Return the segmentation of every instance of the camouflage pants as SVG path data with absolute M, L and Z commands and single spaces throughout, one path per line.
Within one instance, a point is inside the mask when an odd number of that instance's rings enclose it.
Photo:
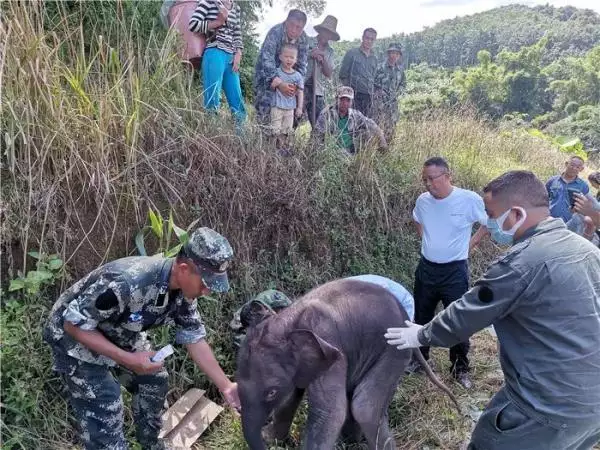
M 270 126 L 270 113 L 273 95 L 273 91 L 267 89 L 259 88 L 255 88 L 255 94 L 254 105 L 256 112 L 256 120 L 259 125 L 266 127 Z
M 69 392 L 70 402 L 79 425 L 83 443 L 86 450 L 124 450 L 128 449 L 123 432 L 123 407 L 120 388 L 121 384 L 133 395 L 133 414 L 136 425 L 136 437 L 144 450 L 162 450 L 166 447 L 157 439 L 161 426 L 161 417 L 164 411 L 164 403 L 168 389 L 168 374 L 166 370 L 150 375 L 138 375 L 121 368 L 111 369 L 104 366 L 80 362 L 73 375 L 63 374 Z
M 378 101 L 375 108 L 375 119 L 377 123 L 384 132 L 387 141 L 389 144 L 394 137 L 396 132 L 396 126 L 399 119 L 398 106 L 397 101 L 386 101 L 388 102 Z

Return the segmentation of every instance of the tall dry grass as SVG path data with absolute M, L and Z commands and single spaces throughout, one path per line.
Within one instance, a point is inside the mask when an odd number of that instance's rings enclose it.
M 368 149 L 349 160 L 330 146 L 314 146 L 300 141 L 295 158 L 282 159 L 274 154 L 251 123 L 240 136 L 234 132 L 227 112 L 215 117 L 203 114 L 197 82 L 175 57 L 175 35 L 163 40 L 154 35 L 141 43 L 134 28 L 116 18 L 110 37 L 89 32 L 65 13 L 51 31 L 44 26 L 41 2 L 8 2 L 0 31 L 4 45 L 0 59 L 2 178 L 2 275 L 4 282 L 33 264 L 26 253 L 33 249 L 60 254 L 67 264 L 67 276 L 59 289 L 105 261 L 135 253 L 134 236 L 145 223 L 149 206 L 173 214 L 181 227 L 197 219 L 228 237 L 235 250 L 232 291 L 218 299 L 205 299 L 201 307 L 217 357 L 229 373 L 233 373 L 232 348 L 227 328 L 230 312 L 248 297 L 272 286 L 295 295 L 334 277 L 369 272 L 387 275 L 410 287 L 418 253 L 418 241 L 410 223 L 412 205 L 421 190 L 419 172 L 426 157 L 440 154 L 451 160 L 457 184 L 477 190 L 489 179 L 510 168 L 528 167 L 545 177 L 557 170 L 563 158 L 534 137 L 496 133 L 467 109 L 432 113 L 420 119 L 401 121 L 394 146 L 386 156 Z M 67 448 L 74 437 L 59 381 L 50 372 L 48 350 L 40 339 L 40 327 L 57 292 L 47 292 L 35 298 L 14 297 L 8 308 L 3 294 L 2 434 L 8 448 Z M 193 384 L 208 386 L 204 377 L 181 355 L 169 361 L 174 397 Z M 488 243 L 474 256 L 473 273 L 479 273 L 496 249 Z M 156 342 L 167 342 L 170 332 L 162 330 L 153 335 Z

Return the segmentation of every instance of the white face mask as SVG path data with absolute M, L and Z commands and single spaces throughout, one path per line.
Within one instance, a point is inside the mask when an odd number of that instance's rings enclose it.
M 487 227 L 490 232 L 492 239 L 500 245 L 512 245 L 514 235 L 516 232 L 525 221 L 527 217 L 526 211 L 520 207 L 511 207 L 497 218 L 496 219 L 488 218 Z M 521 211 L 523 217 L 509 230 L 505 231 L 503 228 L 504 223 L 512 209 L 517 209 Z

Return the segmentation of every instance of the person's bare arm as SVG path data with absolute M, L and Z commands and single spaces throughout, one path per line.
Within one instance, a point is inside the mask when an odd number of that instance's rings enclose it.
M 469 245 L 469 251 L 470 251 L 478 246 L 481 241 L 485 236 L 489 234 L 489 233 L 486 226 L 481 225 L 475 234 L 474 234 L 470 240 Z
M 326 56 L 324 55 L 321 63 L 322 67 L 322 71 L 323 75 L 327 78 L 331 78 L 331 77 L 333 73 L 333 66 Z
M 302 89 L 298 89 L 297 94 L 297 106 L 296 111 L 295 113 L 297 118 L 301 117 L 303 112 L 304 98 L 304 90 Z
M 423 233 L 423 228 L 421 224 L 420 223 L 413 220 L 414 223 L 416 227 L 417 231 L 417 232 L 422 239 Z
M 118 364 L 127 368 L 138 374 L 149 374 L 157 372 L 162 368 L 163 364 L 162 362 L 153 363 L 150 359 L 157 352 L 128 352 L 120 348 L 111 342 L 100 332 L 96 330 L 84 330 L 65 320 L 63 327 L 66 333 L 87 348 L 101 355 L 108 357 Z
M 186 344 L 187 352 L 196 364 L 208 377 L 217 387 L 230 405 L 236 409 L 240 409 L 240 403 L 237 391 L 237 384 L 230 381 L 223 371 L 215 357 L 208 343 L 203 339 L 194 343 Z

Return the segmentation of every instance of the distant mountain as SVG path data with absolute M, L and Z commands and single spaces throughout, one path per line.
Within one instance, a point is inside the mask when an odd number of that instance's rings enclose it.
M 532 45 L 545 35 L 550 39 L 541 64 L 546 65 L 562 56 L 580 56 L 600 42 L 600 15 L 592 10 L 575 8 L 570 6 L 557 8 L 548 5 L 531 7 L 520 5 L 509 5 L 476 14 L 443 21 L 422 31 L 406 35 L 401 33 L 388 38 L 378 39 L 376 50 L 383 53 L 389 42 L 394 40 L 399 41 L 405 46 L 407 58 L 410 63 L 426 62 L 430 64 L 448 67 L 466 66 L 477 64 L 477 51 L 484 49 L 489 50 L 493 57 L 504 48 L 515 51 L 524 46 Z M 350 47 L 357 45 L 357 41 L 351 42 L 346 41 L 337 44 L 338 54 Z

